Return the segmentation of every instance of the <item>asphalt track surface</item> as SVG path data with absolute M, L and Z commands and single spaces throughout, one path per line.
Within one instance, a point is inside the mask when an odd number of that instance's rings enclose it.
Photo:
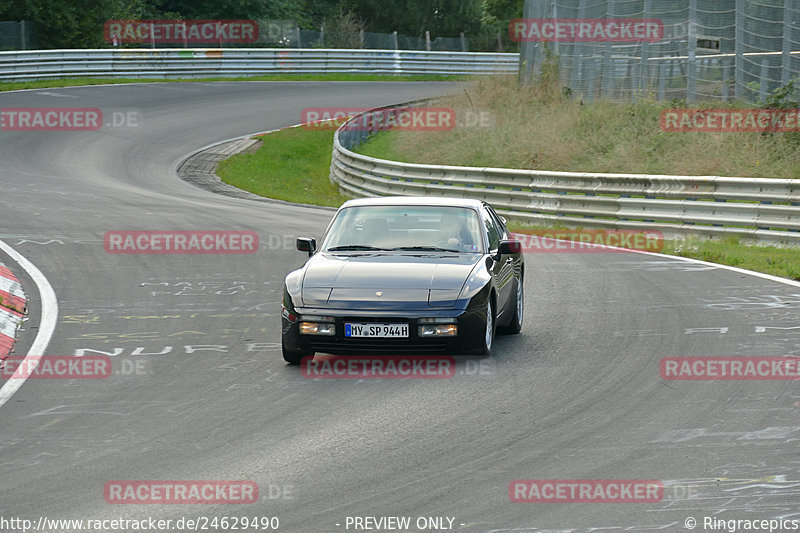
M 116 353 L 113 376 L 99 380 L 28 380 L 0 410 L 0 517 L 83 519 L 278 516 L 281 532 L 346 532 L 346 517 L 451 517 L 453 531 L 630 530 L 683 531 L 686 517 L 722 519 L 800 519 L 800 391 L 792 381 L 664 381 L 658 363 L 665 356 L 800 356 L 800 288 L 720 268 L 649 255 L 625 253 L 551 253 L 526 255 L 526 321 L 521 335 L 498 338 L 492 360 L 460 360 L 456 377 L 442 380 L 309 380 L 282 361 L 279 344 L 280 292 L 283 275 L 302 264 L 304 255 L 276 242 L 299 235 L 321 236 L 332 211 L 217 196 L 179 180 L 174 168 L 187 154 L 216 141 L 297 123 L 304 107 L 384 105 L 452 90 L 446 84 L 256 82 L 248 83 L 173 83 L 40 90 L 0 94 L 0 107 L 68 106 L 140 111 L 140 126 L 88 132 L 0 132 L 0 238 L 35 264 L 50 281 L 59 301 L 58 323 L 46 354 Z M 259 234 L 262 248 L 253 255 L 119 255 L 106 253 L 102 241 L 106 230 L 252 230 Z M 247 505 L 124 505 L 105 502 L 103 486 L 113 480 L 252 480 L 260 486 L 260 501 Z M 508 496 L 509 483 L 517 479 L 659 479 L 665 484 L 664 498 L 658 503 L 513 503 Z M 39 294 L 29 277 L 4 256 L 26 287 L 32 308 L 15 353 L 26 354 L 39 326 Z M 137 363 L 143 366 L 132 376 L 124 370 Z

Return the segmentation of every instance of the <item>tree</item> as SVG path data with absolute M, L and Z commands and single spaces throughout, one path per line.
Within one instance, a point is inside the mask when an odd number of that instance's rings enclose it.
M 360 19 L 365 21 L 367 29 L 374 32 L 396 32 L 411 36 L 420 36 L 429 30 L 433 36 L 457 36 L 460 32 L 477 33 L 481 26 L 482 0 L 350 0 L 349 5 Z
M 43 48 L 95 48 L 107 45 L 103 33 L 104 22 L 111 19 L 124 19 L 139 18 L 151 8 L 147 0 L 5 0 L 0 6 L 0 19 L 33 21 L 38 43 Z

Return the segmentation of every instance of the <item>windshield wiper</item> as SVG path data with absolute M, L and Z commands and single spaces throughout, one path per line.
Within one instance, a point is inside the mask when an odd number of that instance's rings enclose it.
M 332 247 L 327 249 L 327 251 L 389 251 L 385 248 L 374 247 L 370 245 L 356 244 L 351 245 L 344 245 Z
M 444 252 L 459 253 L 459 250 L 450 249 L 433 246 L 407 246 L 394 248 L 391 250 L 406 251 L 427 251 Z

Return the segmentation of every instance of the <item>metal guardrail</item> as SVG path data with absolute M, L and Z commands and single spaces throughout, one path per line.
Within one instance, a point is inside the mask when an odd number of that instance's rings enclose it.
M 518 53 L 447 52 L 395 50 L 281 49 L 231 48 L 201 49 L 170 48 L 166 49 L 114 49 L 52 50 L 0 52 L 0 81 L 24 81 L 42 79 L 72 77 L 171 78 L 191 78 L 215 76 L 245 76 L 288 73 L 295 74 L 356 73 L 405 75 L 438 74 L 468 75 L 477 74 L 517 73 L 518 68 Z
M 368 111 L 362 115 L 381 114 L 381 120 L 369 120 L 357 115 L 335 131 L 330 179 L 346 194 L 355 197 L 370 197 L 388 195 L 473 197 L 489 202 L 504 216 L 537 223 L 556 223 L 575 226 L 597 226 L 622 229 L 657 230 L 670 234 L 739 235 L 763 241 L 800 244 L 800 180 L 705 176 L 685 176 L 583 173 L 415 164 L 378 159 L 356 153 L 351 150 L 380 129 L 396 106 Z

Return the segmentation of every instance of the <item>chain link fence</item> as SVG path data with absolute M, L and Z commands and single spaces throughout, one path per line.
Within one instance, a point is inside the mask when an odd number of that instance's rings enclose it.
M 512 41 L 504 31 L 493 34 L 490 30 L 482 35 L 462 35 L 455 37 L 431 37 L 429 32 L 424 32 L 418 36 L 409 36 L 396 33 L 382 33 L 359 31 L 345 33 L 326 31 L 324 27 L 316 30 L 300 29 L 293 20 L 258 20 L 258 39 L 250 43 L 220 42 L 219 47 L 236 48 L 262 48 L 266 47 L 293 48 L 362 49 L 403 50 L 513 52 L 518 51 L 518 44 Z M 33 50 L 38 49 L 33 22 L 0 22 L 0 50 Z M 126 43 L 119 46 L 108 43 L 107 47 L 134 48 L 152 48 L 163 47 L 165 43 L 144 41 L 137 43 Z M 169 43 L 168 47 L 177 47 L 190 48 L 197 45 L 193 43 Z M 208 46 L 216 46 L 213 42 Z
M 654 96 L 661 100 L 681 99 L 690 102 L 705 100 L 764 102 L 773 91 L 800 76 L 800 0 L 535 0 L 526 4 L 525 19 L 657 19 L 663 23 L 663 35 L 655 42 L 628 43 L 603 41 L 573 42 L 526 42 L 521 45 L 521 77 L 525 80 L 539 72 L 548 54 L 559 61 L 559 74 L 562 84 L 588 101 L 600 97 L 613 100 L 634 99 L 643 96 Z
M 291 22 L 269 21 L 259 21 L 260 33 L 258 46 L 282 46 L 294 48 L 378 49 L 389 50 L 466 51 L 491 51 L 504 52 L 518 47 L 506 36 L 467 36 L 463 34 L 457 37 L 441 37 L 431 38 L 430 33 L 426 32 L 419 36 L 409 36 L 396 33 L 382 33 L 362 31 L 358 32 L 339 33 L 326 31 L 324 27 L 319 30 L 307 30 L 294 27 Z
M 0 21 L 0 51 L 7 50 L 24 50 L 35 49 L 38 47 L 35 36 L 33 24 L 25 21 Z

